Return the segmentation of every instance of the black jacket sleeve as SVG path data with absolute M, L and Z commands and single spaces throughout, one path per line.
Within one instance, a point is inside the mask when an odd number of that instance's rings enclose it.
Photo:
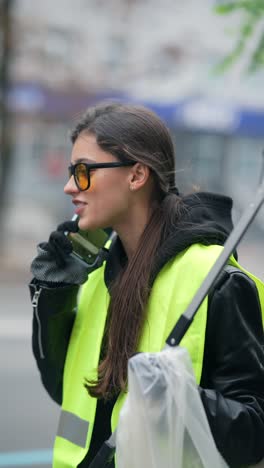
M 47 285 L 41 285 L 37 280 L 33 280 L 29 285 L 33 308 L 32 344 L 33 352 L 41 377 L 44 387 L 53 400 L 60 404 L 62 403 L 62 386 L 64 365 L 69 341 L 76 312 L 77 296 L 79 287 L 74 285 L 61 286 L 57 287 L 47 287 Z
M 258 463 L 264 456 L 264 368 L 263 329 L 259 299 L 255 284 L 249 277 L 239 270 L 233 268 L 230 272 L 225 270 L 209 298 L 208 313 L 202 378 L 199 390 L 213 436 L 220 452 L 231 467 L 238 467 Z

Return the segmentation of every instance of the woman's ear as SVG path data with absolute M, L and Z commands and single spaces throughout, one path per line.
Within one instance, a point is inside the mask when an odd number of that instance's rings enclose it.
M 130 177 L 129 175 L 130 190 L 137 190 L 141 188 L 146 184 L 149 179 L 150 174 L 150 170 L 149 167 L 141 163 L 137 163 L 131 168 Z

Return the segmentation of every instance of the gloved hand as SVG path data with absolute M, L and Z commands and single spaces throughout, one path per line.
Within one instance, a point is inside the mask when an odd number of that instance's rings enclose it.
M 79 228 L 78 227 L 78 221 L 67 221 L 62 223 L 58 226 L 56 231 L 53 231 L 50 235 L 48 242 L 42 242 L 40 245 L 41 249 L 46 250 L 52 257 L 53 255 L 54 260 L 59 268 L 65 267 L 67 259 L 69 255 L 72 251 L 72 244 L 68 238 L 65 234 L 65 232 L 78 232 Z
M 65 234 L 65 232 L 76 232 L 79 230 L 77 221 L 66 221 L 58 226 L 57 230 L 50 234 L 48 242 L 43 242 L 38 245 L 37 249 L 38 253 L 31 263 L 31 272 L 36 279 L 44 283 L 61 284 L 81 284 L 86 281 L 88 273 L 88 266 L 86 267 L 84 263 L 79 262 L 76 258 L 70 255 L 72 251 L 72 245 L 69 239 Z

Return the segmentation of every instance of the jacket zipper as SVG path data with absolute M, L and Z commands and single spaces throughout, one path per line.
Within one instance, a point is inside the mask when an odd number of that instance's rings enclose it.
M 37 322 L 38 326 L 38 343 L 40 358 L 44 360 L 45 356 L 43 350 L 42 342 L 41 337 L 41 324 L 38 311 L 38 304 L 39 298 L 42 290 L 41 286 L 39 289 L 37 285 L 35 288 L 35 292 L 32 299 L 33 312 Z

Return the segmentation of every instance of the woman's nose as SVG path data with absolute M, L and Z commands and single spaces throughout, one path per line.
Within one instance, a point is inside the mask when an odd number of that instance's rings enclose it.
M 72 175 L 65 185 L 64 188 L 64 193 L 69 195 L 73 193 L 79 192 L 79 190 L 75 182 L 73 175 Z

